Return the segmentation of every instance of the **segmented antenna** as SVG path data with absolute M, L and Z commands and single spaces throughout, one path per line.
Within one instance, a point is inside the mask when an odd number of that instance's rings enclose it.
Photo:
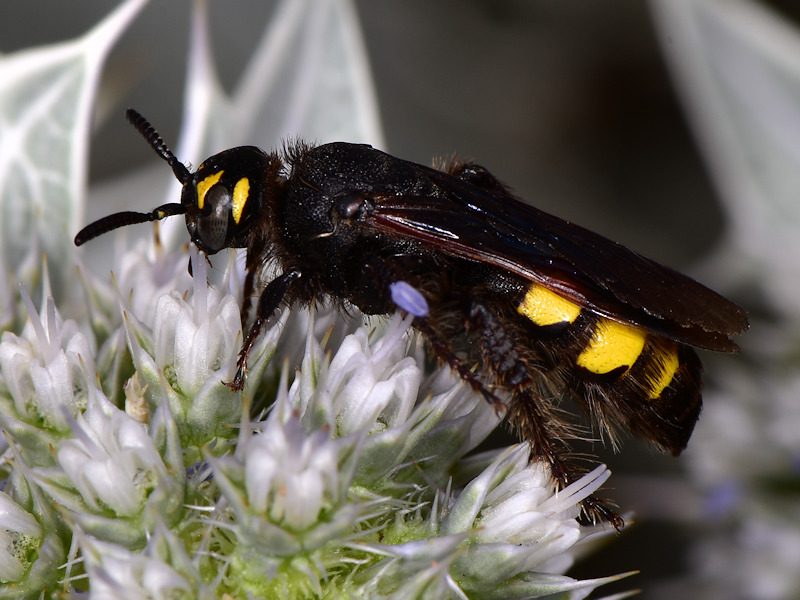
M 179 203 L 169 203 L 158 207 L 149 213 L 126 211 L 106 216 L 90 224 L 81 230 L 74 238 L 75 245 L 79 246 L 96 237 L 120 227 L 159 220 L 172 216 L 186 213 L 186 206 Z M 126 112 L 126 118 L 146 140 L 151 147 L 169 164 L 173 172 L 182 185 L 187 183 L 191 179 L 192 175 L 188 169 L 183 165 L 171 151 L 152 125 L 138 112 L 129 108 Z
M 142 115 L 132 108 L 126 109 L 126 118 L 132 124 L 159 156 L 167 162 L 171 168 L 174 174 L 181 184 L 185 184 L 191 177 L 191 174 L 184 164 L 179 161 L 169 148 L 155 129 Z
M 184 205 L 177 203 L 169 203 L 161 206 L 148 213 L 143 213 L 131 211 L 125 211 L 106 216 L 86 226 L 74 238 L 75 245 L 80 246 L 86 242 L 98 236 L 118 228 L 141 223 L 154 221 L 185 213 L 186 209 Z

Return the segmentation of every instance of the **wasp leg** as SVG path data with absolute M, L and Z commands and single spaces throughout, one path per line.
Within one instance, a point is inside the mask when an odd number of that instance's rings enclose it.
M 490 391 L 471 369 L 455 354 L 446 336 L 434 329 L 426 319 L 415 319 L 414 326 L 426 339 L 433 354 L 442 362 L 446 362 L 451 369 L 477 393 L 481 394 L 484 399 L 493 407 L 498 415 L 502 416 L 506 414 L 508 408 L 505 401 Z
M 246 372 L 247 360 L 248 355 L 264 324 L 273 314 L 290 291 L 294 282 L 301 277 L 301 271 L 294 269 L 284 273 L 269 283 L 259 298 L 255 318 L 242 345 L 237 363 L 237 371 L 232 382 L 224 383 L 233 391 L 239 391 L 243 389 Z
M 242 301 L 240 308 L 240 316 L 243 330 L 244 330 L 249 318 L 255 292 L 255 278 L 260 272 L 261 261 L 257 258 L 263 256 L 265 249 L 265 243 L 262 241 L 256 241 L 254 246 L 248 250 L 245 264 L 246 276 L 243 284 Z
M 562 418 L 557 408 L 539 390 L 536 373 L 539 369 L 534 356 L 524 354 L 529 344 L 519 343 L 524 337 L 514 322 L 478 300 L 473 300 L 469 314 L 469 326 L 478 332 L 485 370 L 492 374 L 497 384 L 507 389 L 510 395 L 508 421 L 530 445 L 530 459 L 544 459 L 549 465 L 557 489 L 563 489 L 576 481 L 583 472 L 571 463 L 575 457 L 566 441 L 580 437 L 578 430 Z M 611 523 L 618 531 L 625 523 L 608 503 L 589 495 L 581 502 L 582 520 L 594 523 L 603 521 Z

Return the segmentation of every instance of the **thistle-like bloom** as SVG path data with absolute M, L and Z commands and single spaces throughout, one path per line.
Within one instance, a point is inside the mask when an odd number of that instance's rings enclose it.
M 63 440 L 57 452 L 57 467 L 34 469 L 33 479 L 49 496 L 61 506 L 82 529 L 98 538 L 134 546 L 143 542 L 156 522 L 177 523 L 183 509 L 185 474 L 175 427 L 166 405 L 160 408 L 148 431 L 141 423 L 111 404 L 98 389 L 91 389 L 87 410 L 72 422 L 72 437 Z
M 127 308 L 123 309 L 126 335 L 136 371 L 132 385 L 141 390 L 147 405 L 154 411 L 161 403 L 165 395 L 179 425 L 182 442 L 191 445 L 211 442 L 217 437 L 232 437 L 236 432 L 228 426 L 238 422 L 241 408 L 240 399 L 224 384 L 233 378 L 242 337 L 239 305 L 231 295 L 207 286 L 205 260 L 193 249 L 192 261 L 194 272 L 193 293 L 189 299 L 175 290 L 161 295 L 155 303 L 153 326 L 149 327 Z M 264 338 L 253 352 L 252 371 L 256 376 L 263 366 L 263 348 L 272 338 Z
M 610 473 L 603 467 L 555 495 L 547 466 L 528 462 L 528 448 L 523 445 L 481 460 L 485 470 L 457 493 L 446 475 L 498 422 L 490 407 L 447 373 L 436 373 L 425 381 L 414 355 L 409 318 L 395 317 L 380 334 L 362 327 L 344 339 L 330 361 L 320 359 L 320 349 L 311 335 L 306 359 L 289 392 L 280 396 L 265 420 L 242 429 L 235 454 L 210 461 L 214 479 L 222 495 L 210 523 L 232 548 L 225 565 L 231 594 L 267 597 L 298 589 L 309 595 L 350 595 L 354 597 L 533 597 L 543 592 L 543 580 L 530 576 L 534 571 L 563 570 L 572 562 L 566 552 L 589 532 L 577 524 L 578 503 L 605 482 Z M 549 592 L 595 587 L 600 581 L 581 583 L 565 577 L 546 577 Z M 435 452 L 438 441 L 448 452 Z
M 3 425 L 10 425 L 11 418 L 30 424 L 39 424 L 50 432 L 63 433 L 69 429 L 68 415 L 76 415 L 87 404 L 83 370 L 94 371 L 93 353 L 86 337 L 73 320 L 63 320 L 57 311 L 52 297 L 46 298 L 44 314 L 40 315 L 25 288 L 21 285 L 20 293 L 29 318 L 20 336 L 10 332 L 4 332 L 0 341 L 0 371 L 2 375 L 3 387 L 9 394 L 1 399 Z
M 0 492 L 0 594 L 4 597 L 23 597 L 27 595 L 38 595 L 38 591 L 57 584 L 55 575 L 66 557 L 66 548 L 49 515 L 40 513 L 39 518 L 27 511 L 11 497 L 4 492 Z
M 234 374 L 241 336 L 238 305 L 233 298 L 206 285 L 204 264 L 194 253 L 194 283 L 189 294 L 163 293 L 155 303 L 151 328 L 121 300 L 119 308 L 130 355 L 123 411 L 112 403 L 98 384 L 90 342 L 72 321 L 61 320 L 49 299 L 43 319 L 26 298 L 31 321 L 21 336 L 5 333 L 0 349 L 5 387 L 19 417 L 3 416 L 15 453 L 16 474 L 9 479 L 5 531 L 19 547 L 52 548 L 44 557 L 64 556 L 64 548 L 73 547 L 73 556 L 57 573 L 64 591 L 80 581 L 102 597 L 167 597 L 173 595 L 272 597 L 515 598 L 560 592 L 582 594 L 607 580 L 576 581 L 560 574 L 571 564 L 570 549 L 593 531 L 577 523 L 578 503 L 604 483 L 609 473 L 603 467 L 556 494 L 546 465 L 528 462 L 527 445 L 466 458 L 500 421 L 493 409 L 446 369 L 425 373 L 422 350 L 408 315 L 326 327 L 335 314 L 301 310 L 284 316 L 259 340 L 243 397 L 223 385 Z M 29 550 L 8 555 L 3 579 L 31 584 L 39 580 L 55 591 L 54 578 L 34 579 Z M 255 422 L 240 410 L 253 402 L 270 408 Z M 267 363 L 274 354 L 300 361 L 294 369 L 286 363 Z M 32 514 L 64 515 L 68 527 L 53 518 L 38 522 Z M 31 429 L 45 428 L 46 449 Z M 327 333 L 328 355 L 319 340 L 321 325 Z M 41 372 L 43 384 L 32 381 Z
M 158 524 L 143 549 L 134 551 L 123 545 L 100 541 L 78 530 L 74 534 L 84 559 L 84 564 L 88 578 L 92 582 L 91 599 L 116 600 L 123 598 L 133 600 L 157 598 L 176 598 L 211 599 L 216 597 L 210 588 L 203 583 L 201 575 L 185 551 L 182 541 L 163 525 Z

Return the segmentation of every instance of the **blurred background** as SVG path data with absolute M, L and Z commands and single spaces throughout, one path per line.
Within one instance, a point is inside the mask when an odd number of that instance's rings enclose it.
M 687 125 L 660 49 L 648 4 L 637 0 L 590 2 L 583 0 L 412 0 L 400 3 L 383 0 L 355 1 L 375 83 L 388 152 L 427 165 L 434 156 L 458 155 L 483 164 L 526 200 L 547 211 L 597 231 L 663 263 L 688 272 L 712 250 L 726 227 L 726 216 Z M 147 7 L 112 52 L 104 71 L 91 150 L 90 182 L 98 184 L 155 161 L 123 118 L 124 107 L 132 106 L 143 112 L 170 144 L 177 139 L 182 109 L 190 1 L 154 3 Z M 667 519 L 658 501 L 663 485 L 646 482 L 681 480 L 682 460 L 658 455 L 637 442 L 627 441 L 620 456 L 594 448 L 614 471 L 612 496 L 626 509 L 638 515 L 637 524 L 577 565 L 569 574 L 581 579 L 640 569 L 641 575 L 601 590 L 605 593 L 639 587 L 652 599 L 687 573 L 697 531 Z M 5 4 L 0 22 L 0 49 L 3 53 L 80 36 L 109 12 L 109 2 L 96 0 L 68 3 L 53 0 Z M 212 40 L 219 77 L 226 90 L 235 86 L 270 17 L 274 4 L 259 0 L 210 3 Z M 800 3 L 791 0 L 765 2 L 792 22 L 800 22 Z M 712 387 L 715 365 L 732 358 L 706 356 Z M 737 289 L 721 289 L 741 300 L 748 295 Z M 143 209 L 161 200 L 143 199 Z M 253 138 L 254 145 L 269 144 Z
M 479 161 L 528 200 L 546 210 L 604 233 L 658 260 L 681 268 L 712 243 L 723 219 L 682 116 L 658 46 L 647 4 L 637 0 L 590 3 L 581 0 L 543 1 L 517 0 L 454 0 L 397 2 L 364 0 L 356 3 L 376 87 L 388 151 L 403 158 L 428 164 L 433 156 L 457 155 Z M 95 180 L 112 177 L 152 159 L 141 147 L 122 116 L 124 107 L 133 106 L 145 114 L 167 140 L 176 140 L 180 124 L 190 2 L 169 2 L 149 5 L 116 47 L 106 65 L 96 117 L 97 134 L 92 145 L 91 178 Z M 5 52 L 78 36 L 109 11 L 108 2 L 87 0 L 76 5 L 43 1 L 9 4 L 0 23 L 0 49 Z M 213 44 L 219 77 L 227 89 L 234 87 L 270 16 L 275 3 L 236 1 L 210 4 Z

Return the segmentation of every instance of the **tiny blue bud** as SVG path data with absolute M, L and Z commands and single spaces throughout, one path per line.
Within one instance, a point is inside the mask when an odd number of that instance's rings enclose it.
M 401 309 L 417 317 L 425 317 L 429 315 L 429 309 L 428 304 L 424 296 L 414 287 L 404 281 L 398 281 L 390 284 L 390 289 L 392 301 Z

